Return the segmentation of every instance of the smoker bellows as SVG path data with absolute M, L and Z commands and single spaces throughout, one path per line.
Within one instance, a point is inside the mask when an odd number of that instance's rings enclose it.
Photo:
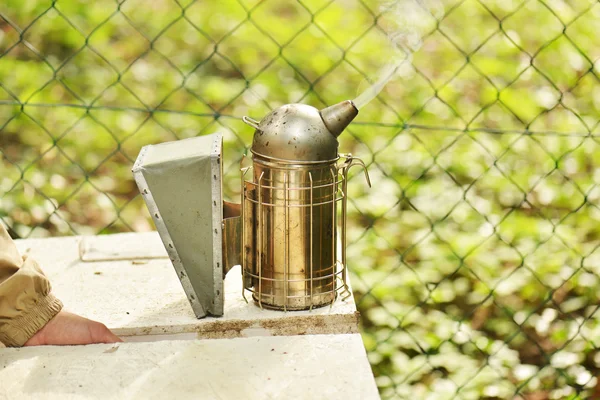
M 243 158 L 241 168 L 242 204 L 222 202 L 222 137 L 217 134 L 143 147 L 133 168 L 134 176 L 196 316 L 223 315 L 223 277 L 232 266 L 242 264 L 244 288 L 241 293 L 251 292 L 254 300 L 261 307 L 285 310 L 304 310 L 329 304 L 346 291 L 346 191 L 348 169 L 355 165 L 365 166 L 359 159 L 338 153 L 337 137 L 359 112 L 350 100 L 321 110 L 302 104 L 283 105 L 259 121 L 244 116 L 243 121 L 255 129 L 250 161 Z

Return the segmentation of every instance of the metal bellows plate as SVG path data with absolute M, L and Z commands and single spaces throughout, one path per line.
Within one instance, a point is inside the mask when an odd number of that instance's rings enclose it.
M 222 227 L 223 213 L 222 190 L 222 137 L 219 133 L 205 136 L 146 146 L 140 152 L 133 169 L 134 178 L 149 210 L 160 236 L 195 314 L 199 318 L 209 315 L 222 315 L 224 304 L 223 281 Z

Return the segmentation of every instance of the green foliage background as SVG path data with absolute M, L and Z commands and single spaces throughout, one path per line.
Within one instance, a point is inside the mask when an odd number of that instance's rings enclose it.
M 353 153 L 367 162 L 374 188 L 366 188 L 360 175 L 350 180 L 349 261 L 357 304 L 362 314 L 362 333 L 383 398 L 539 399 L 592 397 L 600 364 L 599 274 L 600 270 L 599 184 L 600 88 L 600 3 L 590 0 L 444 0 L 444 16 L 422 15 L 418 25 L 424 39 L 411 61 L 360 114 L 341 139 L 341 151 Z M 257 0 L 189 1 L 163 0 L 85 1 L 3 0 L 0 9 L 0 216 L 16 237 L 103 233 L 153 229 L 129 171 L 141 146 L 219 131 L 225 133 L 226 193 L 234 201 L 239 192 L 238 162 L 251 142 L 252 130 L 240 121 L 244 114 L 259 119 L 279 105 L 298 101 L 320 107 L 354 97 L 395 54 L 388 37 L 394 27 L 382 12 L 393 3 L 370 0 L 293 1 Z

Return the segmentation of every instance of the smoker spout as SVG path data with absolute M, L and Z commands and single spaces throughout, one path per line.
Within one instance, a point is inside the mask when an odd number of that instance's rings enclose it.
M 358 109 L 351 100 L 347 100 L 340 103 L 324 108 L 319 112 L 324 123 L 328 130 L 337 138 L 342 132 L 358 114 Z

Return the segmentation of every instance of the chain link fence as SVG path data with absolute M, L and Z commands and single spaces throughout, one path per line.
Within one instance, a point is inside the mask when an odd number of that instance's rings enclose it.
M 443 0 L 443 14 L 421 14 L 422 45 L 410 62 L 361 113 L 341 139 L 340 151 L 350 151 L 367 161 L 374 187 L 368 190 L 359 178 L 350 180 L 348 257 L 357 304 L 362 314 L 362 332 L 382 398 L 535 399 L 589 398 L 600 395 L 596 377 L 600 369 L 599 275 L 600 271 L 600 156 L 600 3 L 589 0 Z M 390 33 L 384 14 L 391 4 L 365 0 L 295 1 L 225 0 L 220 2 L 171 0 L 76 1 L 4 0 L 0 6 L 0 216 L 15 238 L 55 235 L 90 234 L 153 229 L 129 171 L 141 146 L 218 131 L 225 133 L 225 194 L 234 201 L 239 192 L 237 164 L 251 142 L 252 131 L 240 121 L 242 114 L 260 118 L 279 105 L 298 101 L 320 107 L 353 98 L 389 59 Z M 426 9 L 432 1 L 412 1 Z

